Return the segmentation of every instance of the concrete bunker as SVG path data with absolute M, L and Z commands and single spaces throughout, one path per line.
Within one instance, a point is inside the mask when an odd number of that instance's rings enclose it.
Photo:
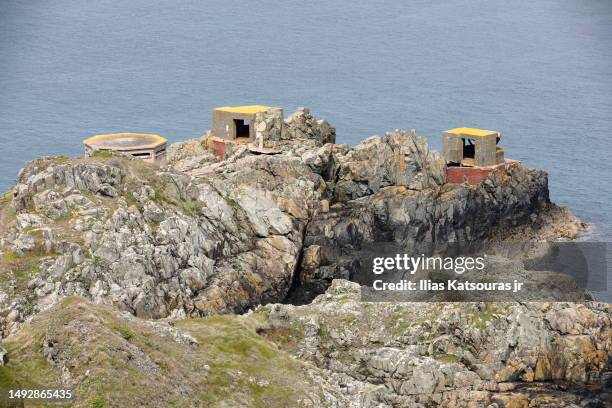
M 268 145 L 280 141 L 283 130 L 283 108 L 263 105 L 247 105 L 231 107 L 221 107 L 213 109 L 212 128 L 208 138 L 209 149 L 220 159 L 231 156 L 238 145 L 246 144 L 249 150 L 257 154 L 263 153 L 270 154 L 277 152 Z
M 443 150 L 448 166 L 479 167 L 493 166 L 504 162 L 504 152 L 502 148 L 497 146 L 502 137 L 499 132 L 473 128 L 456 128 L 443 132 Z
M 503 148 L 497 146 L 502 137 L 500 132 L 481 129 L 463 127 L 449 130 L 443 132 L 443 152 L 447 166 L 447 178 L 449 182 L 458 183 L 466 182 L 472 185 L 476 185 L 486 178 L 488 174 L 499 167 L 506 166 L 515 161 L 505 159 Z
M 221 107 L 213 109 L 213 119 L 212 132 L 213 136 L 224 140 L 239 141 L 253 141 L 256 135 L 255 122 L 257 113 L 265 112 L 271 109 L 281 109 L 269 106 L 261 105 L 244 105 L 246 106 L 225 107 Z
M 85 147 L 86 155 L 90 156 L 96 152 L 113 151 L 125 153 L 153 164 L 162 165 L 166 163 L 166 159 L 167 139 L 155 134 L 131 133 L 117 133 L 115 134 L 104 134 L 93 136 L 83 141 Z

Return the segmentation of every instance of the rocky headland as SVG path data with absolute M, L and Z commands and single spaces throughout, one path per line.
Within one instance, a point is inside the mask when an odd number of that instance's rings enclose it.
M 378 242 L 423 245 L 451 242 L 498 242 L 502 240 L 552 240 L 577 237 L 585 227 L 570 212 L 549 202 L 547 174 L 516 163 L 494 172 L 479 186 L 446 183 L 446 161 L 414 132 L 398 131 L 368 138 L 353 148 L 335 142 L 335 128 L 301 108 L 278 126 L 280 117 L 261 115 L 258 119 L 272 146 L 267 152 L 240 145 L 227 157 L 218 158 L 207 149 L 207 137 L 171 145 L 168 166 L 158 169 L 132 157 L 105 153 L 83 158 L 49 157 L 30 162 L 19 174 L 16 186 L 0 199 L 0 333 L 9 358 L 2 371 L 6 383 L 72 386 L 78 390 L 77 406 L 88 406 L 98 398 L 110 406 L 212 406 L 449 407 L 606 406 L 609 402 L 612 325 L 610 306 L 585 298 L 583 303 L 361 303 L 359 285 L 350 282 L 356 273 L 358 253 Z M 134 386 L 115 395 L 108 388 L 123 381 Z M 38 364 L 36 377 L 26 374 L 28 361 Z

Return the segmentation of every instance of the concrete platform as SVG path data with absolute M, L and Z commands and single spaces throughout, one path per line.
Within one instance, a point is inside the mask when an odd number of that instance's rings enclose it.
M 157 164 L 164 164 L 166 161 L 166 153 L 167 139 L 155 134 L 131 133 L 116 133 L 114 134 L 105 134 L 93 136 L 83 141 L 85 146 L 87 155 L 91 155 L 96 152 L 105 151 L 114 151 L 126 153 L 145 161 Z

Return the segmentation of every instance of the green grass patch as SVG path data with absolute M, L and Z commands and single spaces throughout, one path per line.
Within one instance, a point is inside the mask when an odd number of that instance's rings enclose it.
M 107 406 L 106 400 L 101 396 L 95 396 L 90 402 L 90 408 L 106 408 Z
M 18 290 L 22 290 L 26 288 L 27 282 L 33 278 L 36 273 L 40 270 L 41 259 L 51 255 L 42 253 L 38 248 L 21 256 L 14 252 L 9 252 L 5 253 L 0 256 L 0 285 L 5 284 L 14 279 Z
M 184 214 L 196 217 L 201 213 L 203 208 L 204 208 L 204 204 L 198 200 L 192 199 L 185 201 L 179 201 L 179 207 Z
M 7 350 L 9 358 L 8 366 L 0 367 L 0 387 L 7 387 L 10 383 L 17 384 L 23 388 L 43 388 L 58 385 L 56 381 L 57 375 L 42 353 L 43 335 L 36 331 L 31 332 L 25 329 L 16 336 L 18 337 L 2 342 L 2 346 Z
M 119 333 L 123 339 L 129 341 L 134 338 L 135 335 L 133 331 L 128 328 L 124 326 L 116 325 L 112 325 L 110 328 L 115 331 Z
M 399 312 L 395 312 L 385 319 L 384 323 L 389 329 L 393 336 L 398 337 L 403 335 L 408 328 L 412 326 L 412 324 L 409 320 L 409 314 Z
M 12 200 L 12 196 L 11 192 L 8 192 L 0 194 L 0 207 L 7 204 Z
M 319 336 L 323 339 L 328 339 L 330 336 L 329 331 L 326 325 L 322 324 L 321 324 L 319 328 Z
M 299 343 L 304 337 L 304 331 L 303 324 L 297 319 L 292 321 L 289 326 L 273 327 L 265 327 L 257 329 L 257 333 L 274 343 L 280 346 L 283 350 L 294 351 L 296 350 Z
M 63 298 L 61 301 L 61 305 L 64 307 L 66 307 L 77 304 L 82 301 L 83 301 L 83 298 L 78 296 L 70 296 Z
M 394 335 L 397 336 L 402 336 L 411 325 L 410 323 L 404 320 L 399 320 L 396 324 L 393 330 Z
M 206 353 L 209 359 L 210 372 L 206 379 L 205 390 L 201 395 L 202 400 L 209 406 L 226 406 L 228 399 L 227 390 L 231 388 L 234 395 L 245 395 L 249 402 L 249 406 L 265 408 L 272 406 L 296 406 L 296 396 L 300 396 L 300 379 L 303 375 L 297 362 L 284 352 L 265 334 L 259 335 L 262 331 L 257 329 L 262 323 L 258 316 L 246 319 L 230 315 L 224 315 L 178 322 L 176 326 L 188 331 L 206 348 Z M 299 329 L 297 325 L 289 329 L 285 335 L 292 336 L 291 332 Z M 275 335 L 284 336 L 283 332 Z
M 19 386 L 19 382 L 16 379 L 11 369 L 6 366 L 0 366 L 0 388 L 14 388 Z
M 16 220 L 17 214 L 15 207 L 11 204 L 11 200 L 7 199 L 5 202 L 0 201 L 0 220 L 5 225 L 2 227 L 5 227 Z

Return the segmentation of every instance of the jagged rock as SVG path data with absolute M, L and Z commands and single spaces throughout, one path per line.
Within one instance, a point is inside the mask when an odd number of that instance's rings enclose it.
M 167 160 L 168 164 L 178 171 L 189 171 L 212 163 L 216 160 L 213 154 L 208 151 L 205 146 L 205 141 L 202 139 L 193 139 L 186 141 L 172 144 L 168 147 L 167 154 Z
M 34 227 L 38 227 L 42 226 L 44 222 L 42 218 L 38 214 L 21 213 L 16 216 L 16 226 L 21 230 Z
M 289 140 L 298 140 L 303 139 L 310 140 L 314 140 L 322 144 L 331 143 L 335 143 L 336 135 L 336 129 L 324 120 L 318 120 L 311 115 L 309 109 L 301 107 L 294 113 L 288 116 L 285 126 L 285 134 L 282 138 Z
M 261 147 L 275 147 L 277 143 L 284 138 L 283 131 L 284 124 L 283 121 L 283 113 L 282 109 L 276 108 L 271 108 L 270 110 L 263 112 L 258 112 L 255 117 L 254 123 L 253 125 L 255 129 L 255 145 Z
M 391 186 L 404 186 L 413 190 L 422 190 L 426 188 L 433 188 L 443 184 L 446 180 L 446 166 L 444 160 L 437 152 L 429 150 L 425 139 L 417 137 L 414 132 L 409 134 L 402 131 L 389 133 L 383 137 L 373 136 L 359 144 L 345 155 L 335 155 L 334 160 L 337 166 L 334 193 L 334 198 L 338 201 L 346 201 L 374 194 L 384 187 Z
M 610 305 L 593 302 L 583 304 L 561 303 L 369 303 L 360 301 L 360 286 L 353 282 L 334 280 L 328 290 L 307 306 L 270 305 L 255 311 L 263 314 L 269 309 L 270 338 L 276 338 L 275 333 L 285 333 L 288 328 L 294 328 L 291 344 L 297 343 L 294 354 L 311 362 L 321 371 L 313 371 L 310 375 L 322 377 L 317 383 L 325 383 L 329 392 L 334 395 L 350 395 L 350 401 L 369 401 L 367 407 L 387 406 L 398 407 L 428 406 L 453 407 L 476 406 L 548 406 L 562 407 L 585 406 L 606 406 L 612 396 L 607 392 L 610 360 L 612 356 L 612 325 Z M 279 306 L 282 311 L 282 320 L 276 317 Z M 573 317 L 576 321 L 574 329 L 569 322 Z M 337 405 L 350 406 L 349 402 Z
M 549 215 L 559 210 L 549 202 L 546 173 L 540 171 L 530 170 L 519 164 L 493 173 L 486 183 L 473 189 L 462 185 L 444 184 L 424 190 L 415 190 L 407 186 L 398 186 L 396 182 L 380 177 L 370 177 L 369 181 L 357 182 L 356 174 L 389 174 L 396 164 L 390 157 L 391 148 L 385 138 L 371 138 L 362 150 L 358 148 L 345 156 L 352 158 L 344 163 L 354 169 L 365 169 L 351 171 L 347 182 L 341 180 L 331 187 L 337 197 L 344 197 L 339 205 L 332 206 L 329 212 L 316 214 L 308 225 L 305 240 L 305 254 L 313 244 L 322 249 L 316 267 L 303 263 L 301 278 L 305 291 L 315 288 L 314 293 L 319 292 L 331 278 L 346 278 L 354 274 L 356 263 L 349 260 L 359 258 L 360 252 L 371 244 L 379 242 L 400 243 L 406 248 L 418 249 L 435 243 L 454 242 L 478 242 L 497 237 L 512 237 L 512 231 L 527 225 L 540 227 L 549 223 L 531 223 L 531 215 L 536 214 L 553 222 L 556 218 Z M 575 218 L 566 220 L 562 218 L 561 225 L 575 225 Z M 407 134 L 395 133 L 392 140 L 402 137 L 412 140 Z M 530 235 L 536 235 L 525 227 L 522 231 L 523 237 Z M 381 155 L 392 161 L 372 159 Z M 367 194 L 359 199 L 346 200 L 361 194 Z M 358 156 L 362 161 L 353 161 Z

